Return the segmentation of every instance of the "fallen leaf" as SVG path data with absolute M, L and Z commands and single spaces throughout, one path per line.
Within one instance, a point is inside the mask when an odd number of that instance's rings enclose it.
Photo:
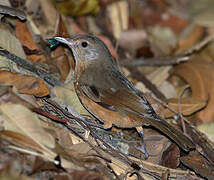
M 27 20 L 26 22 L 22 22 L 18 20 L 16 22 L 16 34 L 17 40 L 18 38 L 22 45 L 23 46 L 32 51 L 33 50 L 39 50 L 39 48 L 35 42 L 30 31 L 28 27 Z M 38 53 L 36 54 L 27 55 L 28 59 L 32 60 L 34 62 L 42 62 L 46 61 L 46 57 L 45 56 Z
M 180 112 L 181 109 L 181 113 L 185 116 L 189 116 L 205 107 L 207 103 L 208 102 L 202 99 L 190 98 L 182 98 L 179 105 L 178 100 L 179 99 L 173 98 L 167 100 L 167 103 L 169 107 L 177 112 Z M 173 116 L 176 115 L 167 108 L 163 110 L 164 112 L 165 118 L 168 118 Z
M 19 40 L 11 33 L 9 27 L 3 24 L 0 24 L 0 35 L 1 33 L 0 40 L 0 46 L 10 52 L 12 52 L 17 56 L 21 58 L 26 59 L 26 56 L 24 51 L 23 50 L 22 45 L 21 45 Z M 1 70 L 13 70 L 14 72 L 14 69 L 17 70 L 17 66 L 12 62 L 5 57 L 4 56 L 0 56 L 0 66 Z
M 189 48 L 190 48 L 194 45 L 200 40 L 204 33 L 204 30 L 202 26 L 196 25 L 192 24 L 194 25 L 191 25 L 187 26 L 185 30 L 183 31 L 186 33 L 182 33 L 179 39 L 178 46 L 179 46 L 177 51 L 176 52 L 176 53 L 180 53 L 188 49 Z
M 18 145 L 22 147 L 23 148 L 25 148 L 30 149 L 36 151 L 40 151 L 41 153 L 42 149 L 38 143 L 37 143 L 33 140 L 27 136 L 17 132 L 8 130 L 2 130 L 4 131 L 0 131 L 0 136 L 11 142 L 15 145 Z
M 63 105 L 71 106 L 73 110 L 75 110 L 79 112 L 80 114 L 84 114 L 89 115 L 88 111 L 85 110 L 85 109 L 80 102 L 78 97 L 77 97 L 76 93 L 74 89 L 74 86 L 72 82 L 71 82 L 63 86 L 55 86 L 53 90 L 54 93 L 56 97 L 53 99 L 60 104 L 65 104 Z
M 55 146 L 55 141 L 53 137 L 45 130 L 43 128 L 40 123 L 40 121 L 37 115 L 25 107 L 21 105 L 17 104 L 13 104 L 8 103 L 0 105 L 0 110 L 3 116 L 4 120 L 4 126 L 5 130 L 8 130 L 16 132 L 24 135 L 27 136 L 33 140 L 40 145 L 42 145 L 50 148 L 54 148 Z
M 182 78 L 190 85 L 192 93 L 192 98 L 195 99 L 200 99 L 205 102 L 208 101 L 206 108 L 196 114 L 197 117 L 203 122 L 208 122 L 213 121 L 214 115 L 213 107 L 214 105 L 214 96 L 213 91 L 214 93 L 214 87 L 212 83 L 214 80 L 214 71 L 213 73 L 214 63 L 212 62 L 206 61 L 206 57 L 197 55 L 197 56 L 192 57 L 192 60 L 188 62 L 180 64 L 174 68 L 174 74 L 179 76 Z
M 26 94 L 35 95 L 33 96 L 42 97 L 47 95 L 51 92 L 49 90 L 42 80 L 28 75 L 20 75 L 20 74 L 7 71 L 2 70 L 1 72 L 0 70 L 0 83 L 7 85 L 11 85 L 16 87 L 18 89 L 19 93 Z
M 66 51 L 66 49 L 64 47 L 60 46 L 53 51 L 52 52 L 52 59 L 54 59 L 54 62 L 58 68 L 60 72 L 61 77 L 60 80 L 64 81 L 67 77 L 69 73 L 70 69 L 70 66 L 71 64 L 74 70 L 74 62 L 73 57 L 70 51 Z M 56 25 L 55 36 L 68 37 L 69 37 L 69 35 L 63 20 L 61 16 L 62 15 L 58 15 L 58 17 Z M 66 53 L 67 55 L 64 54 Z M 70 59 L 70 64 L 69 62 Z

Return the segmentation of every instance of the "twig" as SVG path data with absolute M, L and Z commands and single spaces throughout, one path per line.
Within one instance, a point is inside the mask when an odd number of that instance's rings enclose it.
M 44 98 L 44 101 L 54 106 L 63 113 L 66 117 L 71 118 L 76 121 L 79 125 L 90 131 L 91 136 L 96 140 L 97 138 L 101 143 L 102 141 L 103 146 L 109 150 L 107 151 L 101 147 L 100 148 L 104 151 L 108 153 L 109 153 L 115 157 L 117 157 L 124 162 L 134 169 L 136 170 L 140 170 L 142 172 L 154 176 L 152 177 L 157 176 L 152 173 L 148 172 L 148 170 L 144 170 L 138 166 L 135 162 L 130 159 L 123 153 L 113 148 L 95 133 L 93 129 L 88 124 L 83 121 L 81 121 L 85 118 L 74 117 L 73 115 L 66 111 L 62 108 L 55 102 L 49 99 Z M 71 128 L 70 127 L 68 123 L 65 123 L 65 126 L 71 131 L 85 142 L 89 144 L 92 148 L 93 149 L 102 157 L 102 156 L 96 148 L 83 137 L 76 132 Z
M 193 139 L 194 143 L 199 145 L 201 148 L 203 152 L 202 152 L 198 150 L 198 152 L 204 156 L 213 166 L 214 164 L 214 158 L 213 154 L 214 152 L 214 146 L 212 142 L 206 137 L 206 135 L 201 132 L 196 128 L 184 117 L 183 116 L 184 123 L 185 121 L 185 126 L 187 130 L 187 136 L 189 136 Z M 153 97 L 154 99 L 165 107 L 169 109 L 172 112 L 176 114 L 174 115 L 178 115 L 178 112 L 173 109 L 172 108 L 168 106 L 168 104 L 159 99 L 155 97 Z
M 196 52 L 200 51 L 211 42 L 214 40 L 214 35 L 211 35 L 205 38 L 199 43 L 195 45 L 188 50 L 184 53 L 185 55 L 189 56 Z
M 178 64 L 182 62 L 186 62 L 186 61 L 190 60 L 191 56 L 192 55 L 197 52 L 201 51 L 204 47 L 214 40 L 214 36 L 212 35 L 207 37 L 199 43 L 195 45 L 186 51 L 184 53 L 169 57 L 165 57 L 149 58 L 142 58 L 131 60 L 125 60 L 120 64 L 126 67 L 145 66 L 159 66 L 174 65 Z
M 189 56 L 185 55 L 175 55 L 177 56 L 167 57 L 150 58 L 142 58 L 131 60 L 132 61 L 128 60 L 122 61 L 121 65 L 125 66 L 126 67 L 144 66 L 164 66 L 178 64 L 182 62 L 188 61 L 190 58 Z
M 187 85 L 186 86 L 179 95 L 178 100 L 179 113 L 178 113 L 180 118 L 183 130 L 183 132 L 186 136 L 187 135 L 186 128 L 183 115 L 182 114 L 181 103 L 181 99 L 186 89 L 190 87 L 191 86 Z
M 0 55 L 1 55 L 16 63 L 19 66 L 29 71 L 34 73 L 51 85 L 55 86 L 56 85 L 60 86 L 61 85 L 63 84 L 57 80 L 42 70 L 37 68 L 31 64 L 29 63 L 25 60 L 21 58 L 1 47 L 0 48 Z

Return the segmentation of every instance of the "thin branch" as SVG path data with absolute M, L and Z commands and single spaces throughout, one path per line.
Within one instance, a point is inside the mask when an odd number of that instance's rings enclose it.
M 169 57 L 165 57 L 149 58 L 142 58 L 130 60 L 127 60 L 121 61 L 121 65 L 125 66 L 126 67 L 146 66 L 159 66 L 174 65 L 179 64 L 186 61 L 190 60 L 191 56 L 195 53 L 200 51 L 205 47 L 211 42 L 214 40 L 214 36 L 212 35 L 207 37 L 199 43 L 191 47 L 191 48 L 184 52 L 184 53 Z
M 43 71 L 43 70 L 36 68 L 36 67 L 25 60 L 21 58 L 1 47 L 0 48 L 0 55 L 5 57 L 10 60 L 14 62 L 19 66 L 29 71 L 34 73 L 51 85 L 55 86 L 56 85 L 60 86 L 61 85 L 63 84 L 57 80 L 50 75 Z
M 128 60 L 122 61 L 121 65 L 126 66 L 124 67 L 128 67 L 145 66 L 164 66 L 178 64 L 182 62 L 188 61 L 190 58 L 190 56 L 184 55 L 175 55 L 177 56 L 165 57 L 149 58 L 141 58 L 132 60 Z

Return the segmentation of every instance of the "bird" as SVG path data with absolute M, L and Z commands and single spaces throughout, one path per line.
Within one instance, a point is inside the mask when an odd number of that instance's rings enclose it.
M 191 139 L 182 132 L 170 124 L 164 119 L 158 116 L 144 94 L 140 93 L 128 79 L 121 73 L 117 64 L 104 42 L 99 38 L 93 35 L 85 34 L 79 34 L 68 37 L 70 38 L 58 37 L 54 37 L 52 38 L 55 42 L 67 45 L 72 52 L 75 61 L 74 78 L 74 85 L 77 96 L 85 109 L 92 115 L 99 120 L 104 123 L 104 128 L 107 129 L 113 126 L 121 128 L 136 128 L 142 137 L 143 140 L 143 126 L 151 126 L 160 131 L 173 141 L 185 152 L 189 152 L 190 150 L 195 148 L 195 146 Z M 148 158 L 148 154 L 144 145 L 142 148 L 144 153 Z

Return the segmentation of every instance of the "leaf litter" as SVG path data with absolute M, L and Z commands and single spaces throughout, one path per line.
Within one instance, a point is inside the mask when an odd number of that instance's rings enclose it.
M 55 1 L 38 1 L 40 6 L 31 14 L 28 9 L 32 3 L 28 0 L 24 9 L 24 2 L 15 7 L 17 0 L 11 0 L 11 5 L 0 9 L 2 15 L 0 23 L 0 85 L 0 109 L 1 113 L 0 130 L 1 147 L 0 154 L 2 161 L 0 178 L 9 178 L 13 176 L 20 179 L 124 179 L 187 179 L 213 179 L 213 153 L 214 149 L 213 140 L 213 90 L 212 86 L 213 66 L 213 40 L 205 41 L 207 36 L 213 37 L 213 25 L 207 18 L 206 24 L 201 23 L 200 12 L 205 19 L 204 11 L 196 8 L 200 0 L 194 5 L 190 0 L 186 10 L 182 10 L 183 14 L 179 14 L 175 7 L 183 9 L 187 4 L 180 2 L 170 2 L 166 0 L 141 2 L 137 0 L 129 1 L 123 1 L 83 0 L 78 3 L 72 0 L 63 3 Z M 66 37 L 79 33 L 92 33 L 101 38 L 107 45 L 118 64 L 125 67 L 121 68 L 127 77 L 141 92 L 147 90 L 146 96 L 159 115 L 165 118 L 177 128 L 186 129 L 185 133 L 192 138 L 197 148 L 188 154 L 181 152 L 178 147 L 166 137 L 151 128 L 145 128 L 145 143 L 150 156 L 146 161 L 142 152 L 137 151 L 135 147 L 141 144 L 140 136 L 132 129 L 118 129 L 114 127 L 109 130 L 104 130 L 101 124 L 88 113 L 79 101 L 73 86 L 74 62 L 71 52 L 65 47 L 60 47 L 50 50 L 48 42 L 44 40 L 56 36 L 62 36 Z M 20 169 L 19 173 L 12 171 L 12 165 L 16 161 Z M 14 62 L 11 57 L 21 59 L 23 63 Z M 184 58 L 186 61 L 174 61 L 174 57 Z M 148 65 L 137 64 L 138 60 Z M 27 163 L 31 167 L 22 166 Z M 187 84 L 189 88 L 184 91 Z M 73 12 L 69 8 L 73 6 Z M 197 127 L 206 134 L 200 132 Z M 158 62 L 158 66 L 153 64 Z M 203 46 L 199 45 L 204 42 Z

